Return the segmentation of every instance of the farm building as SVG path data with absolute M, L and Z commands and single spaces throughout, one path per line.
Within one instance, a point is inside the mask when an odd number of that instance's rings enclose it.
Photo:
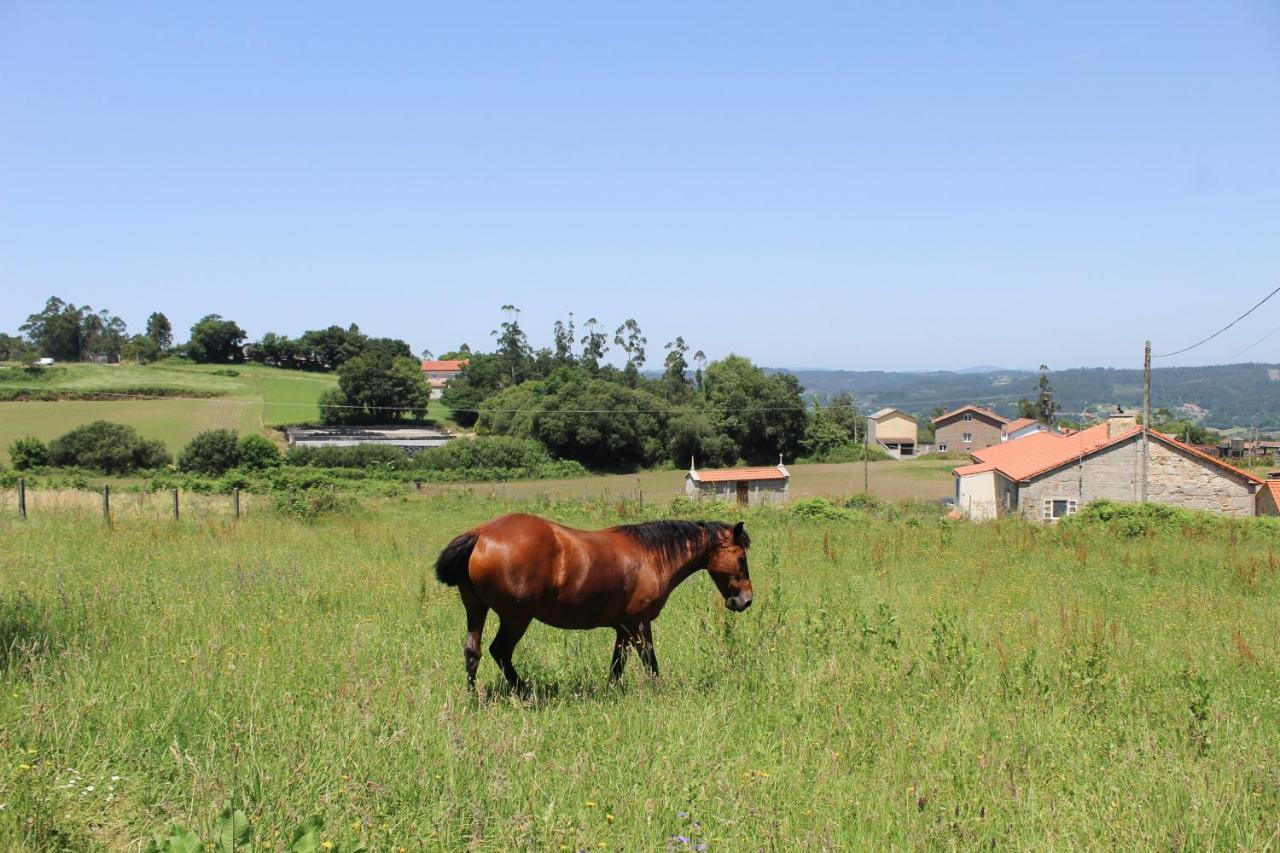
M 1133 416 L 1118 415 L 1099 425 L 1067 435 L 1043 432 L 971 453 L 975 463 L 955 469 L 957 508 L 975 521 L 1015 514 L 1046 523 L 1074 513 L 1088 502 L 1100 498 L 1122 501 L 1141 500 L 1142 432 Z M 1255 515 L 1257 494 L 1264 485 L 1261 479 L 1162 433 L 1151 431 L 1149 445 L 1149 501 L 1187 508 L 1208 510 L 1234 516 Z
M 1029 418 L 1019 418 L 1005 424 L 1001 429 L 1001 442 L 1008 441 L 1027 437 L 1038 433 L 1052 431 L 1049 426 L 1037 420 Z
M 867 425 L 868 439 L 877 443 L 895 459 L 915 456 L 917 444 L 917 422 L 913 416 L 894 408 L 883 408 L 868 416 Z
M 933 418 L 936 448 L 938 452 L 951 451 L 961 451 L 970 452 L 1000 444 L 1002 440 L 1002 430 L 1009 420 L 988 409 L 973 405 L 966 405 Z
M 1258 494 L 1256 505 L 1256 515 L 1263 516 L 1280 516 L 1280 477 L 1280 472 L 1271 472 Z
M 442 395 L 444 387 L 448 380 L 459 374 L 463 366 L 467 364 L 469 360 L 423 360 L 420 365 L 424 375 L 431 389 L 431 399 L 437 399 Z
M 685 491 L 687 496 L 695 500 L 716 500 L 754 506 L 763 504 L 780 505 L 787 501 L 790 473 L 780 460 L 778 466 L 766 467 L 697 470 L 693 463 L 685 478 Z

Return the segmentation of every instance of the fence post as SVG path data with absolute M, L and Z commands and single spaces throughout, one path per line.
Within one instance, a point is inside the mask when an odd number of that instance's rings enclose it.
M 176 488 L 171 489 L 172 509 L 173 519 L 178 522 L 180 513 L 179 506 L 179 490 Z
M 241 513 L 240 500 L 240 489 L 237 487 L 233 489 L 232 499 L 233 507 L 233 514 L 236 519 L 240 518 Z
M 110 510 L 110 489 L 109 484 L 104 484 L 102 495 L 102 504 L 103 518 L 105 522 L 109 527 L 111 523 Z
M 25 520 L 27 516 L 26 507 L 25 482 L 25 478 L 19 478 L 17 486 L 18 502 L 18 506 L 20 517 Z

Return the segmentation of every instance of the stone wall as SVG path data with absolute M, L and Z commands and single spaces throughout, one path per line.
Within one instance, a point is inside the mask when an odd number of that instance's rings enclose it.
M 1157 440 L 1150 441 L 1149 465 L 1150 501 L 1191 509 L 1206 510 L 1234 516 L 1252 516 L 1255 511 L 1254 491 L 1249 482 L 1189 453 L 1177 450 Z M 1100 498 L 1130 502 L 1140 500 L 1139 485 L 1141 474 L 1141 439 L 1136 437 L 1085 458 L 1082 468 L 1072 464 L 1037 478 L 1020 489 L 1019 510 L 1031 520 L 1040 520 L 1044 500 L 1076 498 L 1081 506 L 1088 501 Z

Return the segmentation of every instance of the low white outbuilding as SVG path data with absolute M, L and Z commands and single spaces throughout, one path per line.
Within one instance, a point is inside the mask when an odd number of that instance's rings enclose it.
M 687 496 L 695 500 L 716 500 L 744 505 L 782 505 L 788 498 L 790 473 L 780 461 L 777 466 L 763 467 L 697 470 L 691 461 L 691 467 L 685 478 L 685 491 Z

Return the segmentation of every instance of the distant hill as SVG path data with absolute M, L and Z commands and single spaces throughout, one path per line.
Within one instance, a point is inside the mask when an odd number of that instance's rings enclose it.
M 989 404 L 1005 416 L 1015 415 L 1019 398 L 1034 398 L 1038 372 L 1021 370 L 906 372 L 821 370 L 791 370 L 808 392 L 825 399 L 846 390 L 871 407 L 891 405 L 922 416 L 938 405 L 948 408 L 965 403 Z M 1280 365 L 1250 363 L 1216 366 L 1154 368 L 1152 372 L 1152 406 L 1175 409 L 1188 403 L 1203 410 L 1202 414 L 1190 409 L 1183 413 L 1200 417 L 1203 424 L 1214 428 L 1253 427 L 1269 431 L 1280 430 Z M 1141 407 L 1142 369 L 1078 368 L 1051 372 L 1050 379 L 1063 412 L 1095 411 L 1120 404 L 1132 410 Z

